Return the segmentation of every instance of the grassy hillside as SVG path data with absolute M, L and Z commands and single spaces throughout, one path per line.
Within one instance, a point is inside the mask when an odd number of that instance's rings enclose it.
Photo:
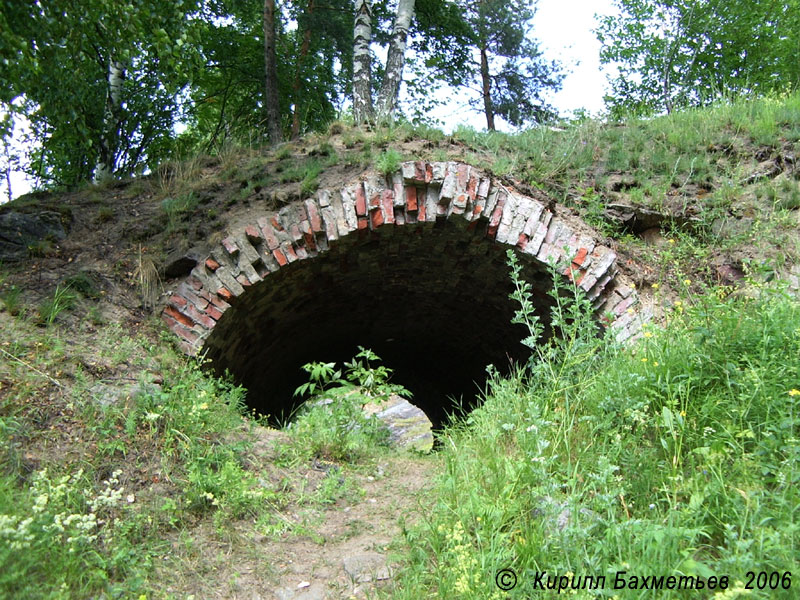
M 800 235 L 800 95 L 734 103 L 642 121 L 607 124 L 589 120 L 513 135 L 457 130 L 453 135 L 402 125 L 364 133 L 337 122 L 328 133 L 267 150 L 242 147 L 165 166 L 150 177 L 64 193 L 35 194 L 2 207 L 1 211 L 55 210 L 70 227 L 67 238 L 31 244 L 25 261 L 0 265 L 0 598 L 107 598 L 266 597 L 289 568 L 282 558 L 293 552 L 298 584 L 320 572 L 334 597 L 546 598 L 560 595 L 537 586 L 591 576 L 595 590 L 578 590 L 577 597 L 685 598 L 687 591 L 641 589 L 642 577 L 692 576 L 705 587 L 692 597 L 795 597 L 798 557 L 798 401 L 800 397 L 800 308 L 796 299 Z M 656 304 L 660 317 L 633 346 L 619 347 L 590 335 L 589 310 L 581 297 L 560 297 L 555 318 L 563 332 L 509 378 L 492 377 L 481 406 L 441 432 L 439 448 L 431 457 L 405 457 L 388 450 L 373 427 L 354 428 L 324 407 L 311 408 L 286 432 L 269 431 L 243 409 L 244 390 L 212 378 L 178 353 L 154 314 L 167 257 L 212 239 L 248 215 L 344 182 L 371 167 L 390 173 L 403 159 L 462 159 L 503 176 L 519 189 L 537 187 L 602 231 L 620 255 L 621 266 Z M 397 568 L 391 580 L 374 588 L 350 585 L 318 562 L 372 543 L 384 552 L 401 514 L 408 517 L 389 548 Z M 500 569 L 514 569 L 518 585 L 506 594 L 495 585 Z M 627 588 L 613 590 L 616 575 L 623 570 Z M 533 315 L 527 315 L 534 337 L 539 332 Z

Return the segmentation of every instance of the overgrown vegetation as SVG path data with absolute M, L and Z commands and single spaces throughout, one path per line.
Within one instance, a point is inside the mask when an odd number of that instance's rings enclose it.
M 383 423 L 373 414 L 366 414 L 364 409 L 367 404 L 379 405 L 387 400 L 393 394 L 410 397 L 411 393 L 400 385 L 388 383 L 392 370 L 382 365 L 373 367 L 369 361 L 379 362 L 380 358 L 368 349 L 360 348 L 360 352 L 349 362 L 344 364 L 345 370 L 337 369 L 335 363 L 309 363 L 303 367 L 309 375 L 309 381 L 297 388 L 295 395 L 310 395 L 297 416 L 287 427 L 292 436 L 297 453 L 304 458 L 312 457 L 337 461 L 357 462 L 367 456 L 374 454 L 376 446 L 388 446 L 388 431 Z
M 513 569 L 519 578 L 512 597 L 558 597 L 537 587 L 537 573 L 580 587 L 585 576 L 606 577 L 604 591 L 574 591 L 581 599 L 611 594 L 616 573 L 639 577 L 638 591 L 624 590 L 619 597 L 662 598 L 678 592 L 642 591 L 641 577 L 683 575 L 702 581 L 706 590 L 725 576 L 727 592 L 718 587 L 708 592 L 715 597 L 794 597 L 792 571 L 797 562 L 798 428 L 797 400 L 800 395 L 800 304 L 777 290 L 762 288 L 758 297 L 733 297 L 714 289 L 673 302 L 665 327 L 647 326 L 638 344 L 624 349 L 595 336 L 595 327 L 581 294 L 554 294 L 553 321 L 564 335 L 534 345 L 542 330 L 528 306 L 529 294 L 510 256 L 520 309 L 516 318 L 527 325 L 531 336 L 524 342 L 534 348 L 530 364 L 507 379 L 495 376 L 488 385 L 485 402 L 464 420 L 442 433 L 442 457 L 448 466 L 437 487 L 429 518 L 420 526 L 406 530 L 406 569 L 389 595 L 394 598 L 417 598 L 434 593 L 440 597 L 478 598 L 505 597 L 495 586 L 495 575 L 502 569 Z

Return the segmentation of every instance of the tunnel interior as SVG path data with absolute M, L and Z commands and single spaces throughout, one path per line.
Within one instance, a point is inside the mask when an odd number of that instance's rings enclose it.
M 353 358 L 360 346 L 373 350 L 393 372 L 392 382 L 404 385 L 414 394 L 411 401 L 422 409 L 437 428 L 456 407 L 469 408 L 475 405 L 485 384 L 489 364 L 506 373 L 513 361 L 525 361 L 530 352 L 519 342 L 528 332 L 521 326 L 510 323 L 517 305 L 508 298 L 513 289 L 505 256 L 507 246 L 493 242 L 481 234 L 444 220 L 431 227 L 399 227 L 357 232 L 333 243 L 328 251 L 312 259 L 299 260 L 266 277 L 264 281 L 250 287 L 221 318 L 203 346 L 213 368 L 219 375 L 227 371 L 247 390 L 247 406 L 275 422 L 283 422 L 300 401 L 292 392 L 308 379 L 302 365 L 314 361 L 343 363 Z M 523 255 L 524 277 L 533 285 L 533 299 L 544 323 L 549 315 L 550 275 L 529 257 Z

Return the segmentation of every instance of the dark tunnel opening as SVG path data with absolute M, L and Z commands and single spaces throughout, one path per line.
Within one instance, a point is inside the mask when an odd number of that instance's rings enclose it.
M 373 350 L 394 373 L 391 381 L 406 386 L 414 395 L 411 401 L 424 411 L 437 428 L 454 409 L 453 399 L 467 409 L 476 404 L 487 379 L 486 367 L 490 364 L 507 373 L 512 361 L 525 361 L 530 352 L 519 342 L 527 333 L 524 327 L 510 323 L 517 305 L 508 298 L 513 289 L 505 256 L 507 247 L 449 222 L 438 222 L 434 228 L 408 226 L 358 232 L 338 241 L 316 258 L 296 261 L 248 289 L 222 317 L 203 346 L 216 373 L 230 372 L 236 382 L 247 388 L 247 405 L 276 423 L 284 421 L 301 400 L 292 395 L 296 387 L 308 380 L 302 365 L 314 361 L 343 363 L 353 358 L 360 346 Z M 532 284 L 534 300 L 544 322 L 548 316 L 550 276 L 527 256 L 523 256 L 525 278 Z

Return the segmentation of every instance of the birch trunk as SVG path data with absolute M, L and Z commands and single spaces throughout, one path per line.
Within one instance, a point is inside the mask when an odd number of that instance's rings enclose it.
M 414 15 L 415 0 L 399 0 L 390 43 L 388 51 L 386 68 L 378 100 L 378 118 L 382 120 L 392 117 L 396 106 L 403 74 L 407 37 L 409 28 Z
M 495 131 L 494 113 L 491 96 L 491 78 L 489 69 L 488 52 L 486 46 L 481 46 L 480 51 L 481 60 L 480 69 L 482 84 L 482 89 L 484 106 L 484 110 L 487 122 L 487 129 L 490 131 Z
M 267 133 L 271 145 L 277 144 L 281 140 L 280 117 L 276 52 L 276 44 L 275 23 L 276 13 L 275 0 L 264 0 L 263 23 L 265 63 L 265 103 L 267 122 Z
M 118 134 L 119 128 L 119 112 L 121 104 L 121 94 L 124 75 L 124 68 L 121 62 L 114 60 L 110 60 L 107 78 L 108 90 L 104 115 L 103 132 L 101 140 L 99 161 L 95 173 L 95 181 L 99 182 L 114 176 Z
M 353 64 L 353 111 L 356 124 L 361 125 L 374 120 L 374 111 L 371 92 L 371 58 L 370 54 L 372 7 L 370 0 L 355 0 L 355 14 Z

